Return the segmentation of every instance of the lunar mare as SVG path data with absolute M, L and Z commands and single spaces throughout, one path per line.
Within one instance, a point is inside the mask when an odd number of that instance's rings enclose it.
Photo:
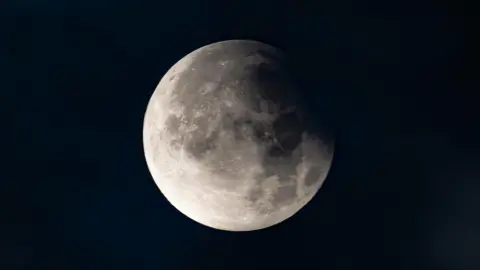
M 333 156 L 333 140 L 313 131 L 296 94 L 295 85 L 288 72 L 285 56 L 278 50 L 268 45 L 254 41 L 234 40 L 215 43 L 201 48 L 189 54 L 176 63 L 163 77 L 151 97 L 145 114 L 143 134 L 144 150 L 148 167 L 155 182 L 168 201 L 183 214 L 202 224 L 213 228 L 232 231 L 246 231 L 262 229 L 276 224 L 292 216 L 311 200 L 323 183 L 330 168 Z

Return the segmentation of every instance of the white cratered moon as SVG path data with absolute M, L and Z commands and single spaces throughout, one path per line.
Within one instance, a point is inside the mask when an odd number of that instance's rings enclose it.
M 152 176 L 160 190 L 171 204 L 183 214 L 202 224 L 213 228 L 230 231 L 248 231 L 262 229 L 280 223 L 293 215 L 311 200 L 323 183 L 330 168 L 333 156 L 333 141 L 310 127 L 307 114 L 296 96 L 297 90 L 288 72 L 284 54 L 275 48 L 259 42 L 243 40 L 229 40 L 208 45 L 192 52 L 179 61 L 164 75 L 149 101 L 144 120 L 143 139 L 146 161 Z

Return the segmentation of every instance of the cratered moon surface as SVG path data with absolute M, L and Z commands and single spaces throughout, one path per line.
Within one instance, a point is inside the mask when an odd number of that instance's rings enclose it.
M 202 224 L 213 228 L 230 231 L 248 231 L 262 229 L 279 223 L 291 217 L 311 200 L 323 183 L 330 168 L 333 156 L 333 140 L 310 128 L 309 118 L 297 96 L 298 90 L 288 71 L 285 55 L 276 48 L 256 41 L 230 40 L 207 45 L 192 52 L 179 61 L 164 75 L 149 101 L 144 120 L 143 139 L 146 161 L 152 176 L 160 190 L 171 204 L 183 214 Z

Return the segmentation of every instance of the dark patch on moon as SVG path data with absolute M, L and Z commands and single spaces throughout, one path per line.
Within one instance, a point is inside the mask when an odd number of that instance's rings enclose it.
M 319 182 L 320 180 L 321 173 L 321 169 L 319 167 L 313 166 L 315 167 L 311 167 L 305 177 L 305 184 L 308 188 L 309 187 Z
M 178 120 L 178 117 L 174 115 L 169 115 L 167 119 L 165 124 L 167 131 L 171 134 L 178 134 L 180 128 L 181 122 L 179 118 Z
M 296 185 L 289 185 L 287 186 L 281 186 L 278 190 L 274 197 L 273 201 L 273 205 L 276 206 L 280 206 L 288 204 L 296 198 Z
M 197 160 L 202 160 L 207 152 L 215 150 L 217 147 L 217 141 L 219 137 L 219 132 L 220 131 L 216 130 L 210 135 L 205 137 L 202 137 L 202 139 L 194 139 L 188 143 L 186 145 L 186 150 Z
M 248 197 L 248 201 L 255 203 L 263 197 L 265 192 L 260 188 L 258 187 L 256 187 L 249 192 Z
M 172 115 L 168 116 L 166 121 L 165 124 L 166 129 L 168 134 L 173 135 L 172 139 L 169 143 L 170 147 L 171 147 L 176 150 L 180 150 L 181 147 L 183 143 L 183 138 L 181 134 L 179 134 L 180 124 L 181 126 L 181 121 L 175 115 Z
M 281 115 L 274 121 L 273 126 L 273 135 L 275 139 L 275 143 L 268 152 L 269 155 L 277 157 L 278 156 L 290 157 L 292 153 L 300 144 L 303 131 L 301 124 L 295 112 Z
M 247 76 L 243 79 L 250 90 L 252 94 L 247 97 L 251 99 L 246 101 L 250 105 L 250 109 L 258 113 L 268 113 L 275 114 L 293 108 L 297 106 L 297 99 L 295 96 L 295 87 L 292 80 L 288 75 L 287 67 L 282 64 L 276 63 L 264 63 L 266 62 L 255 65 L 249 65 L 245 68 Z
M 274 195 L 271 201 L 271 208 L 257 203 L 266 195 L 266 191 L 259 186 L 251 190 L 251 191 L 248 195 L 247 200 L 253 204 L 256 205 L 256 209 L 259 213 L 264 214 L 271 212 L 276 209 L 283 206 L 291 204 L 296 198 L 296 185 L 288 185 L 284 186 L 280 186 Z
M 289 157 L 276 157 L 266 154 L 263 158 L 262 163 L 263 169 L 263 173 L 256 176 L 257 185 L 260 186 L 262 182 L 271 177 L 276 177 L 276 178 L 281 186 L 280 187 L 272 202 L 274 206 L 280 206 L 285 204 L 296 198 L 296 180 L 297 176 L 296 169 L 297 165 L 301 162 L 301 158 L 299 154 L 293 155 Z

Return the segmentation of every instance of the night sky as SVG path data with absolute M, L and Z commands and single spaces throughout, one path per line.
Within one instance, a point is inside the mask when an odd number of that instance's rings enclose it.
M 0 3 L 0 96 L 2 173 L 0 177 L 0 269 L 96 270 L 179 269 L 405 269 L 480 270 L 480 198 L 477 102 L 478 57 L 474 19 L 464 14 L 470 10 L 461 1 L 314 1 L 310 4 L 278 1 L 192 1 L 101 0 L 7 1 Z M 232 233 L 210 229 L 188 219 L 171 206 L 157 188 L 147 169 L 142 146 L 143 117 L 149 99 L 160 79 L 175 62 L 194 49 L 216 41 L 243 38 L 262 41 L 284 50 L 291 58 L 302 89 L 316 106 L 315 117 L 328 119 L 337 132 L 336 153 L 331 171 L 324 185 L 311 202 L 291 219 L 268 229 L 246 233 Z

